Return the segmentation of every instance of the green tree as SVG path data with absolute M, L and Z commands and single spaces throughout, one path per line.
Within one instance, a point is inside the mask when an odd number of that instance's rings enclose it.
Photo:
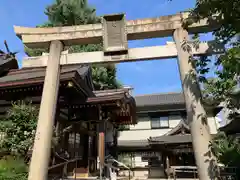
M 226 42 L 232 39 L 235 35 L 239 34 L 240 30 L 240 25 L 239 27 L 240 18 L 239 20 L 240 14 L 240 1 L 238 0 L 231 0 L 227 1 L 223 0 L 197 0 L 194 8 L 190 14 L 194 17 L 194 21 L 197 21 L 204 18 L 208 18 L 210 22 L 211 21 L 214 20 L 218 22 L 219 26 L 214 32 L 214 34 L 218 40 Z
M 231 0 L 227 1 L 223 0 L 197 0 L 195 7 L 191 12 L 192 17 L 190 21 L 187 21 L 186 26 L 203 18 L 208 18 L 209 22 L 213 20 L 217 21 L 219 26 L 214 30 L 213 34 L 218 42 L 222 43 L 227 46 L 226 52 L 218 56 L 214 60 L 214 65 L 213 69 L 209 68 L 209 63 L 211 62 L 207 57 L 203 57 L 196 60 L 196 66 L 198 73 L 199 80 L 203 83 L 203 94 L 206 99 L 219 103 L 222 102 L 226 102 L 227 106 L 233 110 L 230 116 L 233 120 L 238 114 L 235 110 L 240 106 L 239 102 L 235 100 L 236 96 L 233 96 L 234 89 L 236 88 L 238 77 L 240 74 L 240 26 L 240 0 Z M 228 137 L 224 133 L 219 133 L 213 140 L 211 143 L 212 150 L 219 162 L 227 166 L 234 166 L 240 168 L 240 149 L 239 142 L 236 138 Z M 204 78 L 209 71 L 214 71 L 216 77 Z M 238 180 L 240 176 L 240 173 L 238 173 Z
M 186 26 L 192 23 L 204 18 L 208 18 L 209 22 L 214 20 L 219 24 L 213 33 L 217 41 L 223 43 L 228 47 L 225 53 L 218 56 L 214 61 L 214 69 L 209 68 L 209 64 L 211 61 L 206 57 L 202 57 L 196 60 L 196 68 L 198 72 L 198 77 L 200 82 L 203 83 L 203 94 L 206 99 L 214 101 L 219 103 L 225 101 L 231 109 L 233 106 L 232 99 L 232 93 L 237 83 L 237 78 L 240 73 L 240 37 L 239 39 L 240 27 L 239 25 L 240 21 L 240 0 L 231 0 L 227 1 L 223 0 L 197 0 L 195 7 L 190 11 L 191 18 L 188 19 L 185 24 Z M 209 71 L 214 71 L 215 77 L 213 77 L 206 79 L 205 76 Z
M 100 18 L 96 16 L 96 10 L 89 5 L 87 0 L 56 0 L 53 4 L 47 7 L 45 13 L 48 17 L 48 22 L 44 23 L 45 24 L 38 26 L 41 27 L 64 26 L 91 24 L 100 23 Z M 93 65 L 92 68 L 94 85 L 96 90 L 111 89 L 117 88 L 121 87 L 120 83 L 116 79 L 116 69 L 115 65 Z M 69 47 L 66 47 L 70 53 L 80 52 L 84 52 L 101 51 L 102 49 L 102 44 L 90 44 L 86 45 L 77 45 Z M 30 56 L 38 56 L 42 54 L 42 52 L 47 52 L 47 49 L 33 49 L 25 48 L 26 53 Z

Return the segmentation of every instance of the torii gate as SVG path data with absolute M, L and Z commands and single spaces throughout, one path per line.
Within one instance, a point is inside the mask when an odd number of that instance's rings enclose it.
M 218 47 L 214 48 L 208 43 L 200 43 L 198 50 L 192 47 L 192 51 L 184 49 L 183 45 L 188 39 L 188 33 L 200 33 L 212 31 L 216 26 L 208 23 L 206 19 L 201 20 L 199 23 L 195 23 L 189 26 L 187 30 L 182 27 L 183 21 L 189 17 L 189 13 L 181 13 L 174 15 L 164 16 L 157 18 L 132 20 L 125 22 L 125 15 L 121 14 L 102 16 L 102 24 L 95 24 L 64 27 L 40 28 L 14 27 L 16 33 L 27 47 L 34 48 L 50 48 L 50 54 L 38 57 L 30 57 L 23 60 L 23 67 L 32 67 L 47 66 L 38 122 L 28 180 L 46 180 L 47 176 L 52 134 L 52 129 L 55 115 L 59 81 L 59 71 L 60 65 L 70 64 L 103 63 L 113 63 L 131 61 L 137 61 L 178 57 L 178 63 L 186 105 L 187 112 L 193 140 L 193 146 L 195 154 L 196 163 L 198 167 L 198 172 L 200 180 L 210 180 L 213 176 L 208 172 L 215 167 L 212 167 L 214 159 L 211 155 L 209 148 L 209 142 L 211 139 L 206 119 L 206 113 L 201 102 L 201 93 L 198 84 L 190 74 L 195 71 L 189 59 L 192 55 L 211 54 L 223 52 L 223 47 Z M 173 36 L 175 43 L 162 46 L 149 47 L 128 49 L 128 45 L 127 40 L 144 39 L 149 38 L 164 37 Z M 62 53 L 64 46 L 69 46 L 79 44 L 95 44 L 103 41 L 104 52 L 93 52 L 69 54 Z

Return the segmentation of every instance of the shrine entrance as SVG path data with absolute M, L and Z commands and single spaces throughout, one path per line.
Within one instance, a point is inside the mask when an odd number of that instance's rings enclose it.
M 49 159 L 49 148 L 51 145 L 52 129 L 52 125 L 54 121 L 54 115 L 56 111 L 56 103 L 59 85 L 59 73 L 60 65 L 104 63 L 116 63 L 132 61 L 142 61 L 156 59 L 163 59 L 177 57 L 184 95 L 185 96 L 186 106 L 193 142 L 194 152 L 200 180 L 210 180 L 212 176 L 209 172 L 209 168 L 213 169 L 214 159 L 209 150 L 209 145 L 210 137 L 208 127 L 206 120 L 206 113 L 201 101 L 201 93 L 197 82 L 194 75 L 195 71 L 190 59 L 193 55 L 214 54 L 219 53 L 223 51 L 223 47 L 210 42 L 203 42 L 199 44 L 198 48 L 194 47 L 189 41 L 189 34 L 196 33 L 203 33 L 211 31 L 216 28 L 216 24 L 209 24 L 206 18 L 197 23 L 192 24 L 186 30 L 182 25 L 187 19 L 191 18 L 188 13 L 179 13 L 179 14 L 149 19 L 142 19 L 126 21 L 124 14 L 110 15 L 102 16 L 102 24 L 96 24 L 66 27 L 40 28 L 14 27 L 16 33 L 27 47 L 34 48 L 50 48 L 50 53 L 37 57 L 32 57 L 24 59 L 22 65 L 29 68 L 40 67 L 47 67 L 43 91 L 38 124 L 30 168 L 29 176 L 29 180 L 45 180 L 47 176 L 47 167 Z M 163 46 L 159 46 L 128 49 L 128 40 L 145 39 L 150 38 L 165 37 L 168 36 L 173 36 L 175 43 Z M 63 52 L 64 46 L 69 46 L 79 44 L 95 44 L 103 42 L 103 51 L 70 54 Z M 104 167 L 105 154 L 104 151 L 104 132 L 105 126 L 104 121 L 99 124 L 98 141 L 98 153 L 100 169 Z

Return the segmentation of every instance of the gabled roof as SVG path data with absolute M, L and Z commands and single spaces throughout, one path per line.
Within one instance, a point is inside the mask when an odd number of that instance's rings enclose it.
M 161 136 L 151 137 L 148 140 L 150 144 L 166 144 L 183 143 L 187 143 L 192 142 L 192 140 L 189 127 L 182 119 L 177 126 L 165 134 Z
M 178 125 L 164 135 L 164 136 L 168 136 L 180 134 L 190 134 L 190 129 L 188 125 L 182 120 L 181 120 Z

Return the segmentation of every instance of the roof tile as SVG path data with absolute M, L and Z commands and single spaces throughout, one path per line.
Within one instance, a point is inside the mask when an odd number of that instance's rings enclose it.
M 184 98 L 183 93 L 165 93 L 161 94 L 152 94 L 136 96 L 135 97 L 136 104 L 138 107 L 142 106 L 146 106 L 163 105 L 181 104 L 185 104 L 185 102 Z

